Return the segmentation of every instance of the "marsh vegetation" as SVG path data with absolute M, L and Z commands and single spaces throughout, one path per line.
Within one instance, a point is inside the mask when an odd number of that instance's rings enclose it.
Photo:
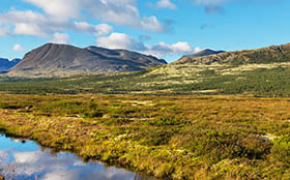
M 7 134 L 11 134 L 35 140 L 45 146 L 56 149 L 73 151 L 85 159 L 97 159 L 112 164 L 117 164 L 130 169 L 163 179 L 289 179 L 290 175 L 289 166 L 290 152 L 290 98 L 264 98 L 229 96 L 148 96 L 116 95 L 19 95 L 1 94 L 0 128 L 5 129 Z

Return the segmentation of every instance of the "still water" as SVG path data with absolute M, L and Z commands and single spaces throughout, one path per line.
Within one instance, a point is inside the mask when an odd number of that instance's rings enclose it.
M 49 149 L 45 149 L 32 141 L 26 141 L 18 139 L 13 139 L 0 134 L 0 172 L 6 179 L 21 180 L 141 180 L 145 179 L 148 180 L 149 178 L 141 177 L 135 173 L 115 167 L 108 167 L 99 162 L 92 162 L 84 163 L 83 161 L 73 154 L 64 152 L 54 153 Z

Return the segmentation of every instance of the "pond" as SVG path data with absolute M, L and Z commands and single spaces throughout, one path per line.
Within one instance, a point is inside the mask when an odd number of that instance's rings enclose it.
M 152 178 L 142 177 L 135 173 L 130 171 L 112 166 L 107 166 L 97 161 L 93 161 L 85 162 L 74 154 L 65 152 L 54 153 L 52 150 L 44 148 L 32 141 L 26 140 L 9 138 L 4 135 L 0 134 L 0 172 L 6 179 L 21 180 L 107 180 L 148 180 Z

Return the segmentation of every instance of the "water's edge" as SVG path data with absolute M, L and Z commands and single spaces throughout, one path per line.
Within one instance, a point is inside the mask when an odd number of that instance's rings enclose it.
M 8 132 L 6 129 L 0 128 L 0 140 L 4 138 L 8 139 L 12 142 L 21 144 L 26 145 L 24 144 L 28 142 L 31 144 L 35 144 L 33 145 L 38 146 L 41 151 L 41 152 L 45 152 L 49 151 L 49 154 L 57 157 L 60 153 L 60 156 L 70 156 L 78 160 L 79 164 L 81 162 L 86 165 L 89 166 L 98 166 L 98 168 L 109 169 L 113 169 L 113 170 L 117 177 L 119 171 L 120 173 L 119 174 L 126 175 L 126 176 L 124 180 L 130 179 L 139 180 L 153 180 L 153 178 L 151 177 L 145 176 L 145 175 L 141 173 L 137 173 L 133 170 L 129 168 L 123 167 L 117 164 L 117 165 L 99 161 L 98 159 L 90 158 L 84 158 L 80 156 L 79 156 L 77 152 L 70 151 L 58 149 L 53 148 L 44 146 L 39 142 L 36 140 L 30 140 L 30 139 L 26 137 L 22 137 Z M 1 173 L 5 178 L 5 174 L 3 174 L 3 170 L 4 170 L 0 162 L 0 180 L 1 178 Z M 101 179 L 106 179 L 106 175 L 101 174 L 100 180 Z M 0 144 L 0 159 L 1 157 L 1 151 L 2 149 Z M 117 180 L 122 180 L 121 176 L 115 178 L 119 179 Z M 112 177 L 108 177 L 108 179 L 112 179 Z M 12 153 L 11 149 L 10 151 L 9 149 L 10 153 Z M 47 153 L 46 156 L 48 156 Z M 91 169 L 91 167 L 88 168 Z M 88 171 L 87 168 L 86 171 Z M 93 178 L 96 179 L 96 177 Z M 85 172 L 88 173 L 90 172 Z

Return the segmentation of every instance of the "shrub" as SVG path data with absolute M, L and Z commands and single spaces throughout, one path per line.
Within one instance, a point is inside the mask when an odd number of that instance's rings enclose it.
M 98 109 L 97 105 L 93 99 L 91 99 L 89 103 L 86 111 L 84 112 L 83 117 L 85 118 L 89 118 L 102 117 L 103 115 Z
M 6 103 L 0 103 L 0 109 L 6 109 L 9 105 Z
M 285 165 L 289 167 L 290 167 L 290 135 L 288 134 L 286 135 L 282 135 L 280 138 L 274 139 L 274 145 L 272 149 L 273 156 L 279 161 L 283 163 Z
M 11 105 L 7 103 L 0 103 L 0 109 L 18 109 L 22 107 L 15 105 Z
M 157 120 L 151 121 L 147 121 L 148 126 L 149 125 L 156 126 L 171 126 L 184 124 L 187 123 L 183 120 L 176 119 L 175 117 L 162 117 Z

